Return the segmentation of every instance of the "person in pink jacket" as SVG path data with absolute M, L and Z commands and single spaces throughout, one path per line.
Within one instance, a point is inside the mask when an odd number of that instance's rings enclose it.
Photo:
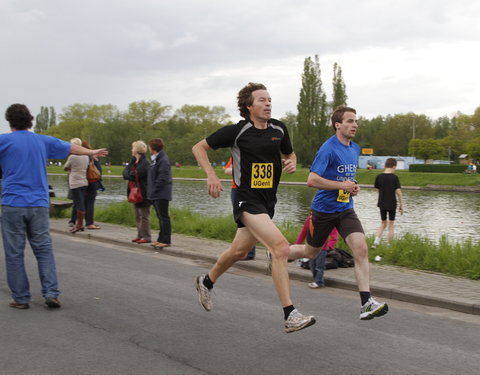
M 324 245 L 320 254 L 309 262 L 314 281 L 308 284 L 309 287 L 313 289 L 321 288 L 325 286 L 324 279 L 324 271 L 325 267 L 326 257 L 328 250 L 334 249 L 338 238 L 338 232 L 335 227 L 330 234 Z M 306 237 L 308 229 L 310 225 L 310 214 L 306 220 L 294 244 L 302 244 Z

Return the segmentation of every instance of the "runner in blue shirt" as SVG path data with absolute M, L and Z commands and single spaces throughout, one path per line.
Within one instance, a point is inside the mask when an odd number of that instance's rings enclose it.
M 338 107 L 332 115 L 332 126 L 336 133 L 324 143 L 320 148 L 311 167 L 307 182 L 308 186 L 318 189 L 311 206 L 311 225 L 307 235 L 307 245 L 291 245 L 289 259 L 307 258 L 314 259 L 319 253 L 333 228 L 336 228 L 352 251 L 354 257 L 355 273 L 361 300 L 361 310 L 360 319 L 367 320 L 387 314 L 388 304 L 377 302 L 370 294 L 368 248 L 363 228 L 353 208 L 353 201 L 352 197 L 358 194 L 360 188 L 355 179 L 360 149 L 358 145 L 352 141 L 356 134 L 358 126 L 355 109 L 348 107 Z

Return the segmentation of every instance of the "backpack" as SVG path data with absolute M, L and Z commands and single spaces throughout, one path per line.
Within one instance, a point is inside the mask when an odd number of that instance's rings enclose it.
M 331 249 L 327 254 L 326 265 L 326 269 L 342 267 L 341 268 L 353 267 L 354 263 L 353 256 L 348 252 L 344 250 L 339 248 Z

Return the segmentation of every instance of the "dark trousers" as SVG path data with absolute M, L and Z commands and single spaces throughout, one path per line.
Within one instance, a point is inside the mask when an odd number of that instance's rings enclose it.
M 157 200 L 153 200 L 153 205 L 155 209 L 159 222 L 159 227 L 160 229 L 157 241 L 163 243 L 167 244 L 171 244 L 171 223 L 168 211 L 169 201 L 164 199 L 159 199 Z
M 85 198 L 86 213 L 85 215 L 86 225 L 90 225 L 94 224 L 94 210 L 95 202 L 97 194 L 97 182 L 92 182 L 87 186 Z
M 94 207 L 97 194 L 97 182 L 90 183 L 86 188 L 84 196 L 85 214 L 86 225 L 90 225 L 94 224 Z M 75 224 L 76 220 L 76 213 L 77 209 L 75 205 L 73 206 L 70 222 Z

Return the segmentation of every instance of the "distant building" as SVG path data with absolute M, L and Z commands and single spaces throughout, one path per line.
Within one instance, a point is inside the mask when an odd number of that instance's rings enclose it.
M 391 158 L 395 158 L 397 161 L 397 170 L 409 170 L 409 166 L 412 164 L 425 164 L 425 159 L 418 159 L 412 156 L 381 156 L 365 155 L 361 155 L 359 158 L 358 168 L 363 169 L 383 169 L 385 164 L 386 159 Z M 451 162 L 447 160 L 431 160 L 427 160 L 427 164 L 451 164 Z

